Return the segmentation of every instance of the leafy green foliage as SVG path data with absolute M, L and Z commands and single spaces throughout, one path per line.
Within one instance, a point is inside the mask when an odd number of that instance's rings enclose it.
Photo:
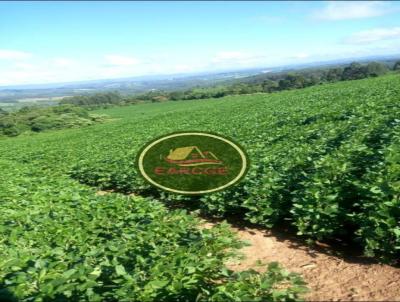
M 272 301 L 295 301 L 305 290 L 304 283 L 299 276 L 288 273 L 276 265 L 272 265 L 262 274 L 251 271 L 234 272 L 223 267 L 226 260 L 238 257 L 237 249 L 244 245 L 234 237 L 227 224 L 221 224 L 211 229 L 200 229 L 198 219 L 182 210 L 167 211 L 163 205 L 155 200 L 112 194 L 105 196 L 95 196 L 93 191 L 61 175 L 56 176 L 39 163 L 30 165 L 1 160 L 0 165 L 3 172 L 0 176 L 0 209 L 2 213 L 0 220 L 1 241 L 0 246 L 0 301 L 16 300 L 21 301 L 184 301 L 221 301 L 222 296 L 232 301 L 241 301 L 242 297 L 264 300 L 273 296 Z M 276 287 L 280 289 L 280 296 L 275 293 Z
M 92 115 L 88 113 L 86 109 L 71 105 L 60 105 L 62 106 L 44 107 L 22 107 L 19 111 L 12 113 L 0 112 L 0 136 L 16 136 L 24 132 L 30 131 L 35 132 L 41 132 L 47 130 L 80 127 L 90 125 L 105 120 L 106 116 Z
M 305 289 L 304 282 L 296 275 L 291 274 L 274 265 L 261 274 L 253 271 L 234 272 L 225 268 L 225 262 L 240 256 L 238 250 L 243 244 L 239 242 L 225 224 L 209 229 L 202 229 L 198 219 L 182 210 L 168 210 L 159 202 L 151 198 L 131 197 L 113 193 L 103 196 L 96 196 L 95 190 L 69 177 L 69 171 L 74 171 L 73 176 L 84 182 L 93 177 L 92 185 L 101 185 L 127 192 L 134 186 L 145 190 L 149 188 L 133 170 L 135 151 L 149 136 L 145 127 L 152 119 L 174 114 L 181 110 L 174 101 L 172 107 L 156 109 L 163 104 L 135 106 L 134 115 L 132 111 L 116 112 L 110 109 L 115 121 L 82 128 L 47 132 L 32 136 L 22 136 L 0 141 L 0 212 L 0 301 L 219 301 L 223 300 L 240 301 L 244 296 L 253 300 L 290 301 L 299 300 Z M 97 164 L 97 171 L 90 168 L 87 163 Z M 27 115 L 33 113 L 25 109 Z M 61 106 L 53 109 L 62 110 Z
M 294 227 L 303 238 L 323 239 L 344 239 L 362 247 L 367 256 L 394 261 L 399 258 L 400 242 L 399 182 L 400 178 L 400 107 L 397 101 L 400 95 L 400 78 L 396 75 L 344 82 L 276 93 L 234 96 L 204 101 L 165 102 L 97 111 L 96 114 L 107 114 L 114 118 L 113 122 L 31 136 L 0 140 L 0 212 L 0 300 L 87 301 L 239 301 L 243 300 L 278 301 L 296 301 L 304 290 L 304 283 L 298 277 L 273 264 L 262 275 L 253 271 L 231 272 L 224 265 L 225 261 L 238 255 L 237 249 L 242 245 L 224 225 L 207 230 L 199 228 L 199 220 L 181 210 L 168 210 L 159 202 L 196 204 L 204 211 L 218 216 L 231 215 L 268 227 L 284 223 Z M 174 195 L 159 191 L 145 183 L 135 170 L 135 158 L 138 150 L 151 139 L 166 133 L 188 129 L 212 131 L 234 138 L 243 145 L 250 157 L 251 167 L 245 179 L 230 189 L 198 198 Z M 129 196 L 113 193 L 103 196 L 95 196 L 95 189 L 105 189 L 145 196 Z
M 395 62 L 395 63 L 393 67 L 393 70 L 398 71 L 396 70 L 400 70 L 400 61 L 399 61 Z
M 60 102 L 60 104 L 70 104 L 78 106 L 82 106 L 91 107 L 95 108 L 101 105 L 105 105 L 120 104 L 123 100 L 122 96 L 117 92 L 102 92 L 104 93 L 87 94 L 87 95 L 67 97 L 63 98 Z
M 244 301 L 291 301 L 296 300 L 299 295 L 305 293 L 304 283 L 298 275 L 285 271 L 276 263 L 269 263 L 266 274 L 261 275 L 253 270 L 233 274 L 228 277 L 229 283 L 218 286 L 216 291 L 211 298 L 211 301 L 235 301 L 239 302 Z M 257 297 L 254 297 L 254 291 L 257 290 Z M 294 284 L 288 288 L 287 284 Z
M 114 129 L 119 138 L 125 137 L 126 143 L 120 140 L 114 151 L 99 150 L 98 156 L 84 159 L 71 168 L 70 175 L 84 183 L 102 188 L 153 196 L 168 202 L 184 201 L 198 204 L 204 211 L 218 216 L 235 215 L 251 222 L 269 227 L 288 222 L 295 228 L 300 236 L 321 240 L 341 239 L 362 247 L 367 255 L 386 260 L 395 260 L 399 257 L 400 243 L 398 233 L 400 214 L 395 208 L 398 203 L 399 188 L 395 184 L 400 180 L 398 168 L 399 158 L 394 155 L 394 150 L 398 150 L 398 139 L 400 123 L 400 107 L 396 101 L 400 95 L 398 76 L 391 76 L 355 82 L 344 82 L 329 86 L 311 87 L 305 90 L 288 91 L 270 95 L 257 95 L 234 97 L 201 103 L 159 104 L 159 109 L 173 106 L 174 110 L 146 117 L 146 113 L 138 113 L 136 121 L 144 127 L 133 127 L 127 122 L 120 126 L 122 130 Z M 134 160 L 137 150 L 151 138 L 172 131 L 185 129 L 211 130 L 236 139 L 244 146 L 249 154 L 252 166 L 247 176 L 241 183 L 230 189 L 198 198 L 191 198 L 162 193 L 146 184 L 134 171 Z M 119 131 L 135 131 L 135 137 L 130 139 Z
M 376 62 L 372 62 L 365 65 L 364 65 L 357 63 L 353 63 L 348 66 L 349 67 L 344 68 L 341 78 L 343 79 L 341 80 L 350 80 L 361 79 L 367 77 L 374 77 L 382 75 L 386 73 L 387 73 L 388 69 L 384 64 Z
M 7 115 L 8 113 L 8 112 L 1 108 L 0 109 L 0 117 L 3 116 Z

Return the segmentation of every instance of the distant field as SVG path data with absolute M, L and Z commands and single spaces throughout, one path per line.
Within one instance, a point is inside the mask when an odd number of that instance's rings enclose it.
M 53 105 L 57 104 L 59 100 L 68 96 L 60 96 L 58 97 L 42 97 L 26 98 L 18 99 L 12 102 L 0 102 L 0 108 L 2 108 L 9 111 L 10 110 L 16 110 L 24 106 L 39 105 Z
M 50 97 L 32 98 L 24 98 L 16 100 L 17 102 L 22 103 L 35 103 L 47 101 L 56 101 L 68 96 L 59 96 L 57 97 Z
M 0 195 L 5 201 L 0 204 L 2 228 L 7 237 L 0 245 L 0 284 L 14 276 L 12 265 L 6 266 L 7 261 L 16 261 L 15 267 L 33 268 L 36 264 L 29 262 L 33 254 L 42 259 L 42 266 L 57 265 L 57 255 L 40 254 L 45 250 L 51 250 L 55 245 L 70 270 L 79 264 L 76 259 L 84 256 L 89 266 L 109 269 L 118 263 L 107 264 L 105 258 L 95 257 L 97 248 L 101 250 L 102 239 L 86 241 L 90 237 L 85 228 L 100 238 L 107 235 L 108 224 L 96 223 L 98 215 L 106 215 L 101 208 L 97 214 L 94 206 L 98 201 L 94 190 L 111 190 L 123 193 L 133 193 L 168 202 L 180 202 L 195 203 L 206 213 L 218 216 L 229 215 L 267 227 L 286 225 L 304 239 L 319 240 L 341 240 L 363 250 L 365 255 L 387 261 L 398 260 L 400 248 L 400 174 L 400 78 L 397 74 L 373 79 L 343 82 L 269 94 L 257 94 L 205 100 L 181 101 L 120 107 L 95 111 L 116 118 L 113 122 L 77 129 L 64 130 L 8 139 L 0 140 L 0 165 L 3 172 L 0 178 Z M 195 199 L 160 193 L 143 182 L 135 171 L 134 162 L 137 151 L 149 140 L 166 133 L 184 130 L 213 131 L 235 139 L 248 151 L 251 163 L 250 171 L 243 181 L 229 190 Z M 129 203 L 122 202 L 119 194 L 109 194 L 107 204 L 121 214 L 125 208 L 130 213 Z M 74 220 L 76 236 L 82 236 L 80 240 L 64 242 L 53 235 L 57 232 L 72 235 L 69 220 Z M 123 237 L 118 244 L 134 240 L 128 228 L 120 234 L 114 233 L 110 239 Z M 85 214 L 84 226 L 80 227 L 74 219 L 83 210 Z M 131 270 L 118 284 L 128 285 L 133 275 Z M 40 273 L 28 277 L 32 284 L 41 277 Z M 82 275 L 88 278 L 93 272 L 82 268 Z M 127 253 L 120 256 L 125 260 L 134 256 Z M 94 278 L 93 287 L 100 286 L 99 279 Z M 125 222 L 114 217 L 119 222 L 123 227 Z M 145 211 L 158 211 L 155 207 Z M 47 278 L 58 278 L 56 274 Z M 72 283 L 81 283 L 74 279 Z

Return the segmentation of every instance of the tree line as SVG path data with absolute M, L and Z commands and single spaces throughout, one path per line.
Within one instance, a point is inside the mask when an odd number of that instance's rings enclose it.
M 86 108 L 67 104 L 62 105 L 46 107 L 24 107 L 14 112 L 8 112 L 0 108 L 0 139 L 3 135 L 8 137 L 17 136 L 25 132 L 41 132 L 46 130 L 81 127 L 104 121 L 107 117 L 103 115 L 90 114 Z
M 181 100 L 190 100 L 197 99 L 218 98 L 230 95 L 248 94 L 255 93 L 270 93 L 279 91 L 304 88 L 325 83 L 331 83 L 340 81 L 355 80 L 364 78 L 382 76 L 391 70 L 400 70 L 400 60 L 390 68 L 385 64 L 377 62 L 372 62 L 365 64 L 354 62 L 346 66 L 329 68 L 309 69 L 298 72 L 284 72 L 245 78 L 233 83 L 227 83 L 210 87 L 181 90 L 174 91 L 152 90 L 148 92 L 129 96 L 123 96 L 117 92 L 109 92 L 63 98 L 60 104 L 71 104 L 96 108 L 116 105 L 133 104 L 145 101 L 157 102 Z

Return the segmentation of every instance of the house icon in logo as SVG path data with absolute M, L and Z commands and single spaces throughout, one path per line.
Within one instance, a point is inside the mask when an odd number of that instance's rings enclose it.
M 171 150 L 169 154 L 165 159 L 168 163 L 176 164 L 180 166 L 193 166 L 215 164 L 222 164 L 222 161 L 217 158 L 217 156 L 210 151 L 206 151 L 202 152 L 197 146 L 190 146 L 186 147 L 182 147 Z

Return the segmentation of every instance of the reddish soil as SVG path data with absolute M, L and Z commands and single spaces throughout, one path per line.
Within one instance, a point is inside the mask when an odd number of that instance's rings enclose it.
M 308 301 L 400 301 L 400 268 L 374 263 L 360 257 L 335 257 L 326 245 L 320 244 L 318 251 L 288 238 L 290 236 L 281 235 L 262 230 L 250 228 L 238 228 L 232 227 L 241 239 L 250 243 L 252 245 L 241 249 L 246 259 L 227 265 L 234 270 L 243 270 L 251 268 L 261 270 L 256 264 L 257 259 L 265 263 L 276 261 L 288 270 L 293 272 L 300 273 L 308 284 L 310 291 L 304 298 Z M 206 227 L 211 227 L 213 223 L 206 223 Z
M 345 253 L 340 256 L 326 244 L 320 243 L 318 247 L 312 248 L 303 244 L 295 237 L 282 233 L 247 227 L 231 227 L 241 239 L 252 244 L 240 250 L 246 257 L 239 262 L 227 264 L 230 269 L 239 271 L 248 269 L 263 270 L 255 263 L 260 260 L 264 263 L 276 261 L 289 271 L 301 274 L 308 285 L 310 292 L 304 297 L 308 301 L 400 301 L 400 268 L 377 263 L 359 256 L 350 256 Z M 204 220 L 203 227 L 209 228 L 217 223 Z M 105 195 L 111 191 L 99 191 L 96 195 Z

